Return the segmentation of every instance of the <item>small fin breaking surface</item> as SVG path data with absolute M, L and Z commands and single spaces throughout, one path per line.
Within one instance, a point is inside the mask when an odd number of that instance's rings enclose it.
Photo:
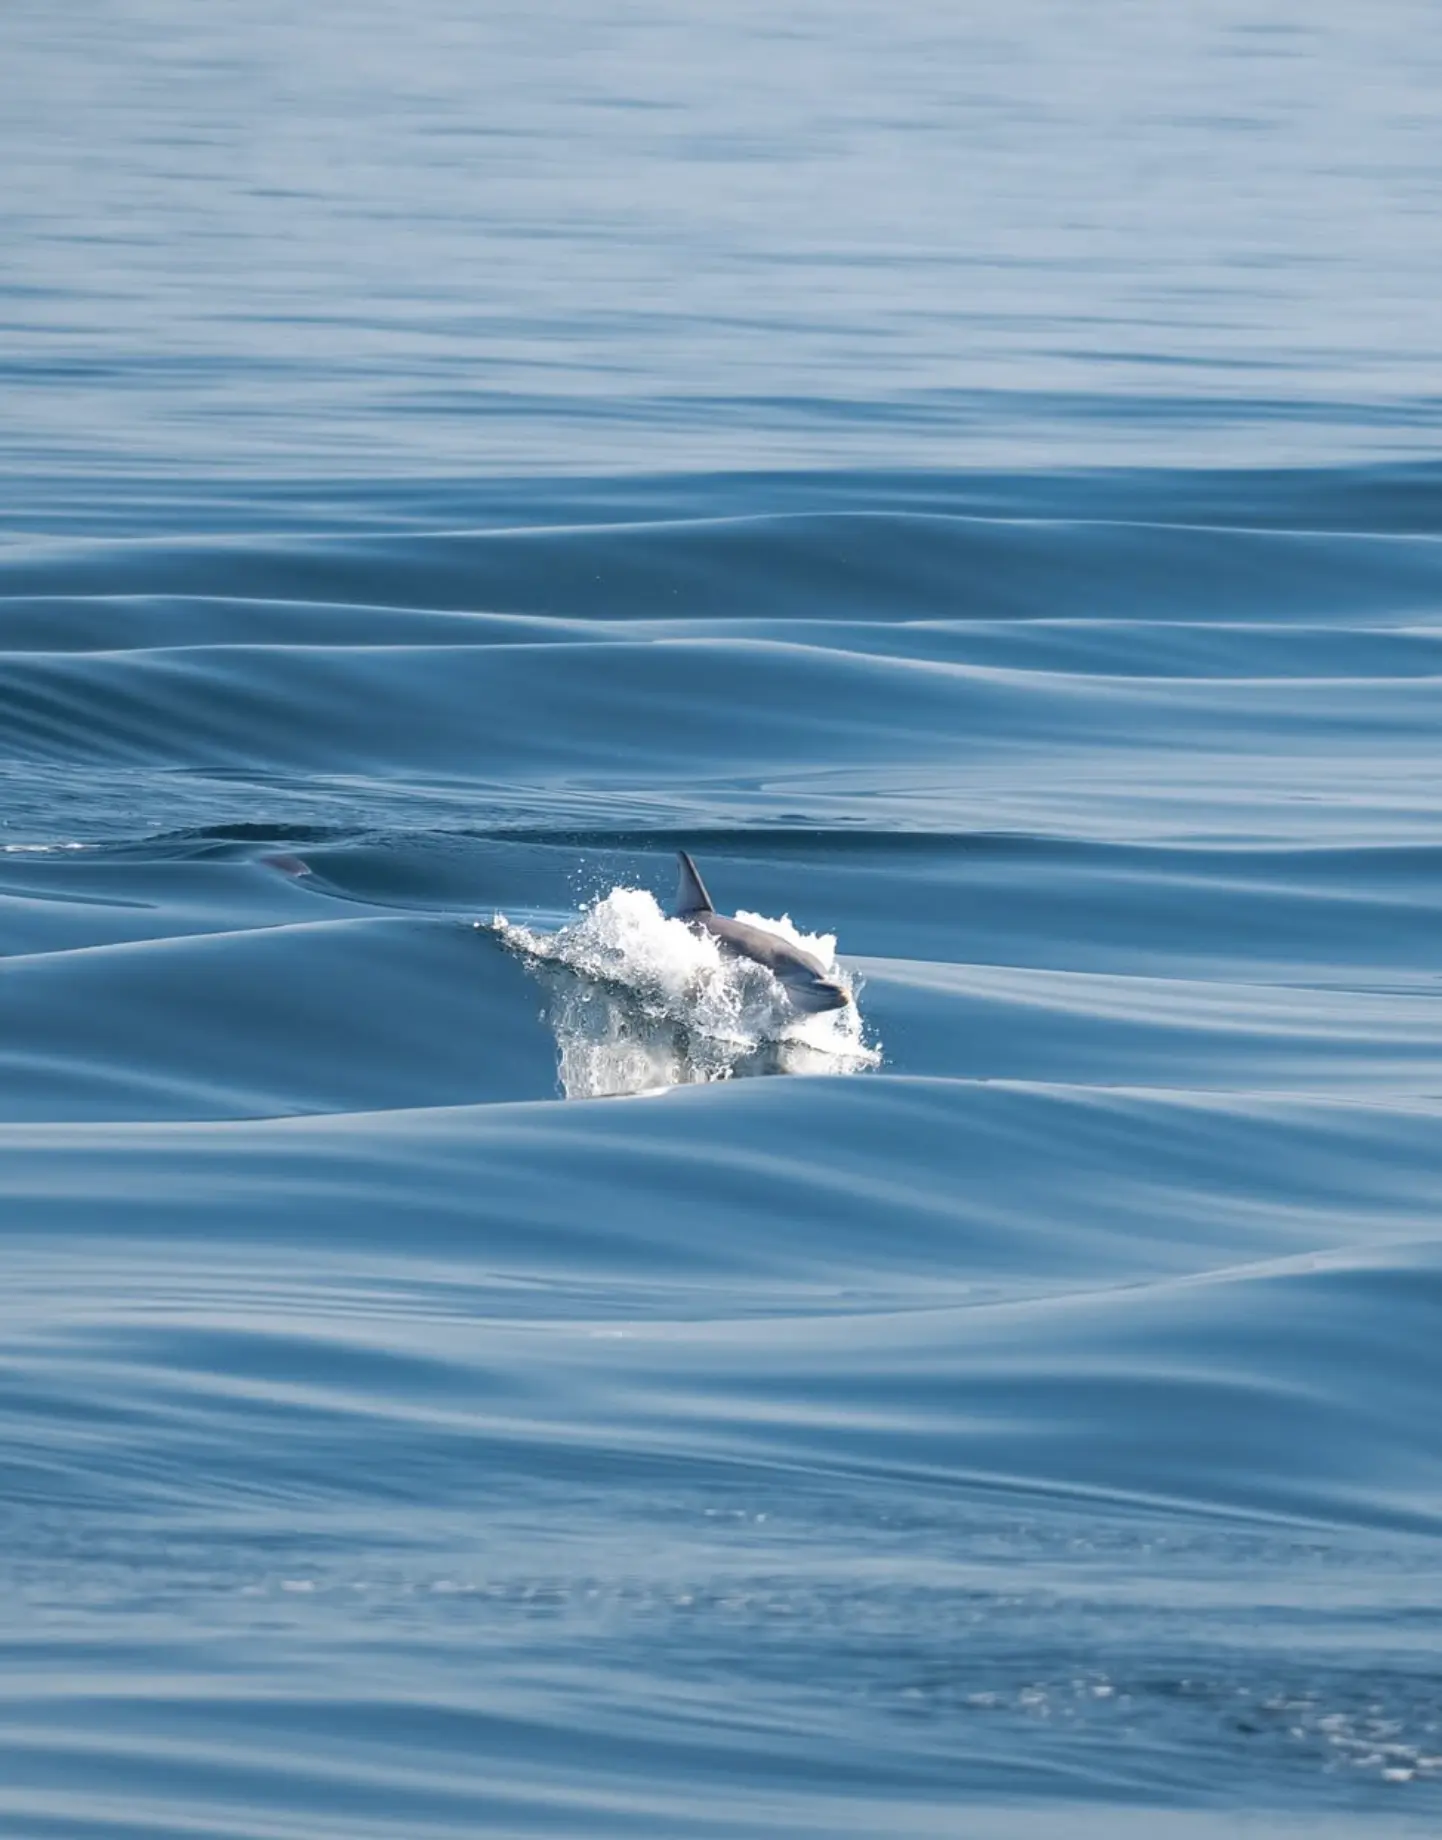
M 692 914 L 714 912 L 714 905 L 693 861 L 686 851 L 678 851 L 679 875 L 675 911 L 677 917 L 685 917 Z

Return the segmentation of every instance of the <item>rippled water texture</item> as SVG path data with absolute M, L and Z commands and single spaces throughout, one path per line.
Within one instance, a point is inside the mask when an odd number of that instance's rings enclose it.
M 458 1840 L 479 1835 L 1194 1840 L 1435 1832 L 1442 1823 L 1442 926 L 1442 471 L 1436 463 L 1436 14 L 1421 7 L 670 8 L 126 4 L 0 14 L 0 1340 L 0 1825 L 18 1840 Z M 694 852 L 721 907 L 789 926 L 856 994 L 852 1009 L 807 1018 L 665 914 L 680 847 Z

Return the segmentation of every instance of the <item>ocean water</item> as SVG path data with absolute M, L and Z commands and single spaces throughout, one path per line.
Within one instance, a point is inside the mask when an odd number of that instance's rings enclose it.
M 458 1840 L 458 1836 L 1129 1840 L 1435 1833 L 1442 1827 L 1442 408 L 1438 366 L 1441 15 L 1425 4 L 1010 5 L 540 6 L 9 1 L 0 17 L 0 1833 L 8 1840 Z M 720 906 L 791 930 L 853 989 L 852 1008 L 806 1020 L 666 914 L 680 847 L 694 852 Z

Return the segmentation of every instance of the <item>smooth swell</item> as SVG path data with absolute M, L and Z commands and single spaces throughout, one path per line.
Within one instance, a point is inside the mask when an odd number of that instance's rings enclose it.
M 1442 10 L 1419 4 L 682 4 L 4 0 L 0 56 L 0 1837 L 41 1840 L 1357 1840 L 1442 1832 L 1442 402 L 1437 368 Z M 767 973 L 665 918 L 678 849 L 695 853 L 719 904 L 793 933 L 855 1000 L 799 1020 Z
M 714 480 L 712 517 L 673 517 L 644 482 L 626 519 L 491 532 L 482 491 L 467 534 L 25 545 L 0 556 L 7 828 L 1 864 L 5 1570 L 16 1615 L 3 1652 L 2 1813 L 18 1832 L 295 1834 L 941 1832 L 964 1806 L 1001 1836 L 1128 1805 L 1226 1833 L 1241 1813 L 1432 1820 L 1442 1788 L 1433 1590 L 1442 1470 L 1434 1407 L 1442 1298 L 1436 656 L 1442 549 L 1426 535 L 1308 528 L 1289 483 L 1275 531 L 1203 524 L 1180 482 L 1171 524 L 1027 516 L 1062 484 L 1013 486 L 1005 509 L 912 514 L 878 477 L 879 513 L 835 507 L 733 517 L 760 484 Z M 860 984 L 864 1037 L 801 1041 L 656 907 L 684 845 L 754 914 L 795 916 Z

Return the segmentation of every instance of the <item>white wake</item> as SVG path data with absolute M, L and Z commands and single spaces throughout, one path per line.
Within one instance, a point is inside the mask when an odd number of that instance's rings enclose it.
M 880 1048 L 866 1041 L 858 1004 L 816 1015 L 798 1015 L 778 980 L 763 966 L 725 954 L 714 940 L 665 915 L 648 890 L 619 887 L 587 906 L 576 920 L 551 933 L 496 915 L 490 927 L 537 975 L 547 992 L 547 1018 L 556 1036 L 562 1089 L 571 1098 L 610 1096 L 762 1073 L 847 1074 L 880 1064 Z M 856 997 L 853 979 L 836 960 L 835 938 L 802 934 L 787 917 L 773 919 L 742 912 L 736 917 L 782 935 L 810 953 Z

